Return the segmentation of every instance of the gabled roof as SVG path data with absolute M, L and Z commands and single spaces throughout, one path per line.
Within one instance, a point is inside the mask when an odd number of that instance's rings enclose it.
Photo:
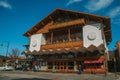
M 70 16 L 68 17 L 77 18 L 75 17 L 80 18 L 84 18 L 98 22 L 102 22 L 105 26 L 104 30 L 105 34 L 106 37 L 110 37 L 106 40 L 109 41 L 111 41 L 111 35 L 110 22 L 110 18 L 96 15 L 84 13 L 82 12 L 78 12 L 70 10 L 57 9 L 55 10 L 43 19 L 30 29 L 22 35 L 26 36 L 27 36 L 27 37 L 32 35 L 36 32 L 43 27 L 52 20 L 54 21 L 56 18 L 63 16 Z

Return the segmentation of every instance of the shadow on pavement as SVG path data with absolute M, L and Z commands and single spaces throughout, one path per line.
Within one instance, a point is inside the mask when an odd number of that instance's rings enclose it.
M 14 80 L 50 80 L 52 79 L 48 79 L 38 78 L 19 78 L 17 79 L 11 79 Z

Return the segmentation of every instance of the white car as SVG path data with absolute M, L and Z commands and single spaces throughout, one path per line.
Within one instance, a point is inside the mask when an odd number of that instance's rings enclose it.
M 10 70 L 8 71 L 13 70 L 15 69 L 10 65 L 8 64 L 3 64 L 1 65 L 0 66 L 0 72 L 2 70 L 6 71 L 4 70 Z

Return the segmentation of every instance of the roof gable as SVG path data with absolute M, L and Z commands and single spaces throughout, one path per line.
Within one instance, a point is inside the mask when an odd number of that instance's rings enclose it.
M 48 26 L 48 25 L 52 24 L 52 20 L 54 22 L 67 21 L 71 19 L 73 20 L 76 19 L 83 18 L 91 20 L 97 22 L 102 22 L 106 27 L 105 26 L 104 31 L 107 31 L 105 35 L 109 36 L 110 38 L 111 36 L 110 31 L 111 31 L 110 28 L 110 19 L 106 17 L 94 15 L 92 14 L 90 14 L 79 12 L 69 10 L 57 9 L 55 10 L 43 19 L 30 29 L 26 32 L 25 31 L 24 36 L 28 36 L 27 37 L 32 35 L 36 33 L 37 31 L 38 33 L 42 31 L 39 31 L 44 27 Z M 110 40 L 107 41 L 111 41 L 111 37 L 110 39 Z M 44 34 L 44 31 L 43 32 Z

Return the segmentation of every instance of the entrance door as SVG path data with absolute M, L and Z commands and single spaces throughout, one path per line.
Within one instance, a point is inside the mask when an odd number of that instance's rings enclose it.
M 72 61 L 56 61 L 52 62 L 48 62 L 48 69 L 52 69 L 53 65 L 55 65 L 56 69 L 56 71 L 63 71 L 74 70 L 74 62 Z
M 58 61 L 60 62 L 55 62 L 56 70 L 59 71 L 63 71 L 74 70 L 74 62 L 72 61 Z
M 66 62 L 62 61 L 58 61 L 60 62 L 54 62 L 55 66 L 56 66 L 56 70 L 61 71 L 67 70 L 66 69 Z

